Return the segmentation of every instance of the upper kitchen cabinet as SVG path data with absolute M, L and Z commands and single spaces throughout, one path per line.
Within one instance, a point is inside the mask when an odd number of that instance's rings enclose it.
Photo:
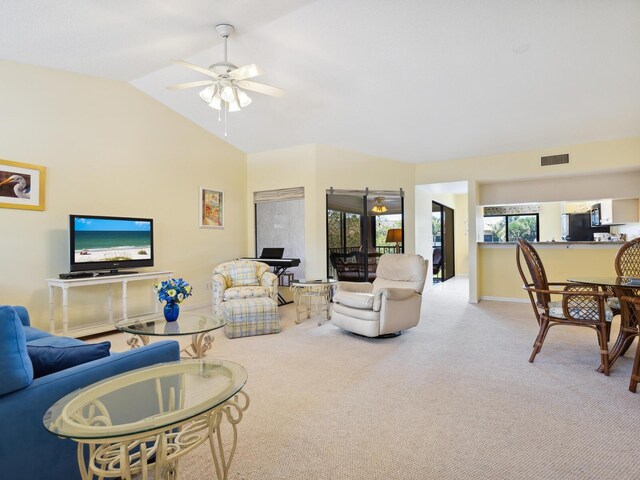
M 638 199 L 625 199 L 621 200 L 611 199 L 600 200 L 600 225 L 615 225 L 638 222 L 639 217 L 638 213 L 639 207 Z

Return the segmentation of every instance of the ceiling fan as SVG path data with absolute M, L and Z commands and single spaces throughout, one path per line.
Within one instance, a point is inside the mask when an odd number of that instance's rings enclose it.
M 203 67 L 181 60 L 173 60 L 174 63 L 206 75 L 213 78 L 209 79 L 173 85 L 166 87 L 170 90 L 179 90 L 205 86 L 203 90 L 199 92 L 200 97 L 211 107 L 225 114 L 225 136 L 227 136 L 226 129 L 226 113 L 239 111 L 243 108 L 248 106 L 252 101 L 245 91 L 246 90 L 276 97 L 282 97 L 285 92 L 277 88 L 248 80 L 264 73 L 263 69 L 254 63 L 239 67 L 227 61 L 227 39 L 236 29 L 230 24 L 220 24 L 215 27 L 217 31 L 224 39 L 224 61 L 215 63 L 208 68 Z

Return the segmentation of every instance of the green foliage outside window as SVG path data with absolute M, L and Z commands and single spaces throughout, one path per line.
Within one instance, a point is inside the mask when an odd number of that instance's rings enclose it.
M 402 222 L 401 215 L 377 215 L 376 218 L 376 246 L 395 246 L 395 242 L 391 243 L 386 243 L 387 230 L 394 228 L 402 228 Z
M 329 248 L 342 248 L 342 228 L 345 228 L 346 243 L 345 247 L 360 247 L 363 243 L 361 236 L 361 216 L 357 214 L 346 213 L 335 210 L 328 210 L 327 216 L 328 226 L 328 238 Z M 392 228 L 402 228 L 402 222 L 401 215 L 393 214 L 395 215 L 379 215 L 375 217 L 375 230 L 376 246 L 395 246 L 395 243 L 387 243 L 386 240 L 387 231 Z
M 341 216 L 339 211 L 332 210 L 328 210 L 327 214 L 328 232 L 328 244 L 329 248 L 337 248 L 341 247 Z
M 537 241 L 537 217 L 534 215 L 520 215 L 516 216 L 508 216 L 508 231 L 509 237 L 508 241 L 516 241 L 519 237 L 529 241 Z
M 536 215 L 508 215 L 504 216 L 489 216 L 484 218 L 484 242 L 514 242 L 519 238 L 523 238 L 529 241 L 538 241 L 537 232 L 538 227 L 537 225 L 538 219 Z
M 328 236 L 329 248 L 342 248 L 342 223 L 344 217 L 344 226 L 346 234 L 346 247 L 357 247 L 361 245 L 361 234 L 360 215 L 347 213 L 342 217 L 342 212 L 334 210 L 328 210 L 327 216 L 328 222 Z

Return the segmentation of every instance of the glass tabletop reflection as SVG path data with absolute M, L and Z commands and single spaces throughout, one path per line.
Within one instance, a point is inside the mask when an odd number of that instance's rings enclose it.
M 223 327 L 227 323 L 222 316 L 208 314 L 189 312 L 181 312 L 177 320 L 172 322 L 167 322 L 162 313 L 127 319 L 120 321 L 115 324 L 115 328 L 120 331 L 136 335 L 155 336 L 168 336 L 191 335 L 207 332 Z
M 336 283 L 336 279 L 314 279 L 310 280 L 302 279 L 295 279 L 291 282 L 290 286 L 296 287 L 297 286 L 311 286 L 322 285 L 326 286 L 328 285 L 332 285 Z
M 640 278 L 630 277 L 618 277 L 614 276 L 606 277 L 590 277 L 587 276 L 583 277 L 572 277 L 567 280 L 570 282 L 593 285 L 609 286 L 614 287 L 618 286 L 625 287 L 640 287 Z
M 68 394 L 56 402 L 44 415 L 43 422 L 46 429 L 58 436 L 76 439 L 105 439 L 135 435 L 175 425 L 207 412 L 230 399 L 243 388 L 247 380 L 247 370 L 240 364 L 223 360 L 184 360 L 179 362 L 166 363 L 140 369 L 114 376 Z

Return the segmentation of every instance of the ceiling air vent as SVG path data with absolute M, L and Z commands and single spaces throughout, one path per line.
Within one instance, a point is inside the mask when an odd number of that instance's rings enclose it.
M 569 154 L 561 154 L 559 155 L 545 156 L 541 157 L 541 166 L 546 166 L 564 164 L 569 164 Z

